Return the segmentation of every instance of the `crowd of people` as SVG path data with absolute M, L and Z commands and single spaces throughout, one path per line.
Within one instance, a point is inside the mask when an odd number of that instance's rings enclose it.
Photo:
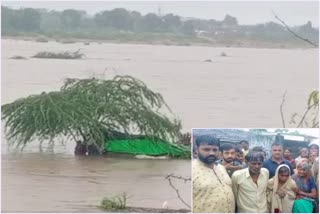
M 284 148 L 281 143 L 276 142 L 271 145 L 271 157 L 266 159 L 266 153 L 261 147 L 249 148 L 249 142 L 243 140 L 240 144 L 224 143 L 220 143 L 219 139 L 209 136 L 200 136 L 195 140 L 194 159 L 192 165 L 193 195 L 193 212 L 198 213 L 305 213 L 319 213 L 318 207 L 319 201 L 318 197 L 319 143 L 311 143 L 308 148 L 300 148 L 300 152 L 299 157 L 295 158 L 292 155 L 292 151 L 288 148 Z

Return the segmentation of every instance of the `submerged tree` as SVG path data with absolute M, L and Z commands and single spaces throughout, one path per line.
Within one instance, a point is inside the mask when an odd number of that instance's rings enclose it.
M 5 122 L 6 134 L 11 145 L 23 146 L 34 139 L 42 141 L 47 140 L 51 141 L 55 138 L 63 136 L 64 137 L 71 138 L 75 141 L 89 142 L 95 144 L 102 151 L 104 143 L 107 139 L 112 139 L 116 134 L 121 133 L 130 136 L 134 134 L 141 134 L 151 138 L 159 138 L 171 142 L 175 142 L 180 135 L 181 123 L 174 119 L 170 119 L 165 113 L 172 113 L 161 95 L 152 91 L 142 82 L 130 76 L 117 76 L 110 80 L 86 79 L 67 79 L 59 91 L 39 94 L 20 99 L 8 104 L 2 105 L 2 118 Z

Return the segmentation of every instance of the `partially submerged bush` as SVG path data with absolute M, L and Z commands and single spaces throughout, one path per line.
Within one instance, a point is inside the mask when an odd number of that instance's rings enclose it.
M 12 57 L 9 58 L 11 59 L 15 59 L 24 60 L 28 58 L 25 57 L 16 55 Z
M 71 39 L 67 39 L 63 40 L 58 41 L 63 44 L 71 44 L 76 43 L 76 41 Z
M 47 43 L 48 41 L 49 40 L 44 37 L 39 37 L 34 41 L 38 42 Z
M 126 193 L 125 192 L 120 195 L 115 196 L 111 197 L 107 197 L 103 198 L 102 203 L 101 201 L 101 206 L 103 209 L 113 211 L 118 210 L 122 210 L 126 209 L 127 206 L 126 205 L 127 199 L 128 197 Z
M 62 59 L 80 59 L 84 57 L 85 55 L 82 53 L 80 53 L 80 49 L 74 52 L 64 51 L 66 52 L 56 52 L 58 53 L 52 52 L 45 52 L 47 51 L 40 52 L 33 56 L 31 57 L 36 58 L 45 58 Z

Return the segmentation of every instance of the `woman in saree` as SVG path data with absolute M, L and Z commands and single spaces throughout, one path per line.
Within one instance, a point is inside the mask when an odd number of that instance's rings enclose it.
M 273 178 L 269 179 L 268 183 L 267 192 L 267 196 L 269 211 L 272 213 L 292 213 L 292 210 L 294 202 L 296 198 L 296 196 L 297 186 L 295 182 L 290 176 L 291 174 L 290 169 L 286 164 L 282 164 L 277 167 L 275 175 Z
M 311 166 L 307 159 L 305 158 L 301 158 L 297 163 L 297 174 L 296 174 L 292 176 L 293 179 L 296 183 L 298 188 L 296 192 L 297 194 L 297 199 L 294 204 L 293 211 L 295 213 L 312 213 L 316 205 L 315 200 L 317 197 L 317 190 L 315 182 L 310 170 L 311 170 Z

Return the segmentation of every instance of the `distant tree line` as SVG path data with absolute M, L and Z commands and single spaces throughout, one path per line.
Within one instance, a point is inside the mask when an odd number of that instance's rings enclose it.
M 68 9 L 61 12 L 42 9 L 25 8 L 17 10 L 2 6 L 1 9 L 2 15 L 2 35 L 12 35 L 22 33 L 35 33 L 47 35 L 78 33 L 89 36 L 96 33 L 112 33 L 116 32 L 132 34 L 137 33 L 167 33 L 176 35 L 207 38 L 215 40 L 223 39 L 228 40 L 239 39 L 243 38 L 250 39 L 285 41 L 292 36 L 282 25 L 274 22 L 252 25 L 239 25 L 237 19 L 227 14 L 224 19 L 220 21 L 216 20 L 188 19 L 172 14 L 168 14 L 161 16 L 151 13 L 142 16 L 141 13 L 120 8 L 102 11 L 92 16 L 83 11 Z M 318 43 L 318 38 L 319 30 L 312 27 L 312 24 L 309 20 L 305 25 L 292 27 L 299 34 Z
M 152 13 L 147 14 L 144 16 L 135 11 L 131 11 L 121 8 L 114 9 L 110 11 L 106 10 L 98 13 L 93 16 L 90 16 L 84 11 L 69 9 L 62 11 L 62 12 L 28 8 L 16 10 L 2 6 L 2 32 L 4 35 L 9 32 L 15 31 L 36 32 L 51 32 L 62 31 L 66 32 L 83 31 L 97 31 L 101 30 L 106 31 L 142 32 L 155 32 L 160 33 L 167 32 L 181 34 L 193 35 L 195 31 L 194 27 L 188 22 L 183 22 L 180 17 L 172 14 L 168 14 L 160 17 Z

